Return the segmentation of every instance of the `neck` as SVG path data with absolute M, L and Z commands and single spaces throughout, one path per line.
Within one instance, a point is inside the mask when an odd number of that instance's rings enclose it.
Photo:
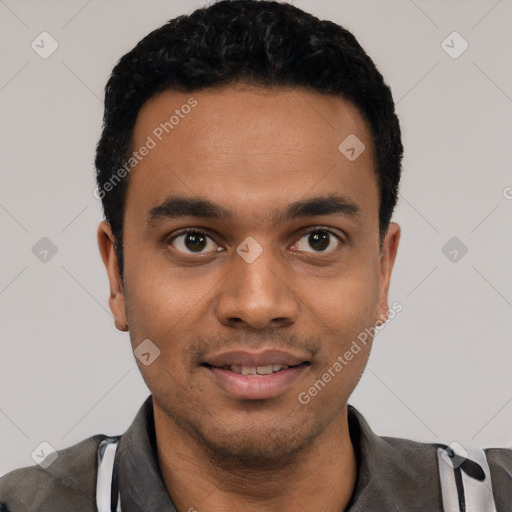
M 339 416 L 305 448 L 284 462 L 280 460 L 273 464 L 257 467 L 217 460 L 194 439 L 176 425 L 165 413 L 155 406 L 154 411 L 159 463 L 165 485 L 179 512 L 215 512 L 229 510 L 243 510 L 248 512 L 314 510 L 329 512 L 342 512 L 346 508 L 354 489 L 357 473 L 357 461 L 349 433 L 346 406 Z

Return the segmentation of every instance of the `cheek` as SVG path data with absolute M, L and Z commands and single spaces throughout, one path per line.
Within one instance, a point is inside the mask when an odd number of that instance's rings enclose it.
M 126 281 L 126 287 L 125 294 L 127 306 L 127 318 L 131 343 L 140 370 L 145 380 L 153 381 L 161 378 L 169 380 L 181 372 L 179 367 L 180 357 L 177 357 L 177 353 L 180 349 L 179 345 L 181 324 L 187 312 L 186 303 L 180 294 L 166 286 L 160 281 L 152 279 L 150 275 L 145 274 L 142 278 L 132 278 Z M 145 359 L 136 355 L 141 351 L 150 353 L 151 364 L 147 365 Z M 172 369 L 172 375 L 165 375 Z M 169 361 L 174 361 L 171 368 Z
M 206 277 L 197 276 L 197 269 L 174 270 L 158 269 L 154 264 L 143 268 L 141 263 L 139 274 L 127 276 L 126 289 L 129 331 L 133 350 L 147 338 L 157 347 L 158 357 L 152 364 L 147 366 L 137 361 L 140 370 L 150 389 L 175 390 L 177 395 L 182 385 L 191 385 L 189 343 L 191 336 L 208 332 L 208 327 L 203 327 L 208 316 L 208 304 L 219 278 L 215 278 L 215 272 L 210 272 Z
M 355 264 L 348 264 L 337 274 L 322 282 L 318 281 L 306 284 L 303 288 L 305 305 L 314 318 L 316 317 L 320 323 L 319 327 L 330 328 L 335 333 L 358 334 L 354 332 L 374 324 L 376 307 L 379 297 L 379 276 L 378 265 L 373 261 L 364 261 L 354 256 Z
M 366 261 L 359 260 L 353 267 L 333 278 L 320 290 L 310 288 L 308 300 L 311 325 L 310 331 L 316 330 L 321 333 L 322 354 L 314 371 L 309 385 L 316 389 L 308 388 L 313 394 L 321 391 L 322 397 L 315 401 L 314 408 L 320 403 L 337 403 L 340 399 L 344 400 L 348 398 L 359 381 L 367 363 L 371 348 L 376 306 L 378 302 L 378 265 L 367 258 Z
M 138 336 L 161 338 L 162 343 L 176 331 L 186 328 L 197 307 L 201 308 L 201 299 L 204 299 L 207 285 L 202 279 L 194 277 L 194 269 L 173 269 L 163 254 L 155 255 L 155 251 L 146 251 L 140 250 L 135 262 L 127 262 L 126 273 L 127 294 L 129 303 L 128 314 L 131 318 L 130 327 L 136 327 Z
M 129 307 L 128 321 L 130 338 L 137 364 L 145 382 L 153 394 L 160 397 L 166 395 L 177 403 L 185 396 L 190 385 L 188 376 L 189 368 L 185 368 L 183 354 L 187 339 L 193 326 L 190 320 L 194 302 L 183 295 L 179 289 L 172 289 L 160 280 L 154 280 L 146 275 L 144 279 L 132 280 L 131 285 L 126 291 Z M 145 357 L 140 355 L 147 353 L 151 355 Z

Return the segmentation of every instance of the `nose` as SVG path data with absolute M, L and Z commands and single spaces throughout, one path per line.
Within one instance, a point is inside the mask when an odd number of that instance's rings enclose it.
M 233 254 L 233 258 L 231 270 L 223 281 L 223 285 L 214 302 L 218 319 L 224 325 L 235 327 L 251 327 L 257 329 L 271 328 L 288 326 L 296 322 L 300 311 L 300 300 L 293 288 L 291 269 L 284 264 L 280 263 L 270 250 L 265 249 L 254 261 L 246 260 L 238 254 Z

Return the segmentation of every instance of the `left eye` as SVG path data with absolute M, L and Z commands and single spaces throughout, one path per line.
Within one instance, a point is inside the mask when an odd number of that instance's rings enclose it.
M 315 252 L 326 252 L 333 250 L 341 244 L 341 240 L 335 233 L 330 230 L 324 228 L 322 229 L 317 229 L 306 234 L 297 242 L 294 245 L 298 250 L 307 252 L 307 246 L 313 248 Z M 336 242 L 336 247 L 330 247 L 334 238 Z M 306 242 L 301 242 L 306 239 Z

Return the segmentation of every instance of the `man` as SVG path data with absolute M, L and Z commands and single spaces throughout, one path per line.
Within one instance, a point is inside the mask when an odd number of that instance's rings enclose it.
M 375 66 L 349 31 L 283 3 L 236 0 L 220 2 L 171 21 L 147 36 L 117 64 L 106 87 L 104 126 L 96 157 L 98 196 L 102 199 L 106 218 L 98 227 L 98 243 L 110 283 L 110 305 L 118 330 L 128 331 L 139 368 L 151 392 L 128 431 L 112 439 L 100 434 L 60 452 L 51 464 L 13 471 L 0 481 L 0 510 L 13 512 L 118 510 L 130 511 L 373 511 L 510 510 L 512 499 L 512 450 L 490 449 L 467 456 L 440 445 L 377 436 L 348 400 L 366 366 L 375 329 L 396 312 L 388 303 L 388 291 L 401 228 L 391 221 L 400 179 L 402 148 L 400 130 L 390 91 Z

